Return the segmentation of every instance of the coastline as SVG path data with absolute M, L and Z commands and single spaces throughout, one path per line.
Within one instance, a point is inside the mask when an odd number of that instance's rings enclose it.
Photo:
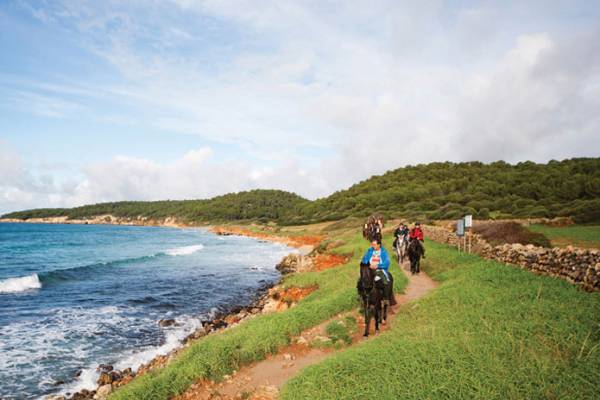
M 65 217 L 47 218 L 34 218 L 26 220 L 0 219 L 0 223 L 80 224 L 147 226 L 182 228 L 203 228 L 216 235 L 223 236 L 235 235 L 249 237 L 260 240 L 283 244 L 296 249 L 283 258 L 275 267 L 282 273 L 276 280 L 257 289 L 254 299 L 248 305 L 239 305 L 226 312 L 196 317 L 201 320 L 201 324 L 177 343 L 175 347 L 165 353 L 159 353 L 146 363 L 139 365 L 120 365 L 121 369 L 117 370 L 114 365 L 98 364 L 96 370 L 91 372 L 96 385 L 85 388 L 71 386 L 64 389 L 57 394 L 47 395 L 41 398 L 56 400 L 65 400 L 104 399 L 115 389 L 127 384 L 135 377 L 166 365 L 194 342 L 208 335 L 221 332 L 242 322 L 262 314 L 280 311 L 294 305 L 289 302 L 283 302 L 279 293 L 281 280 L 288 271 L 278 266 L 291 256 L 302 257 L 311 252 L 323 237 L 304 236 L 292 237 L 253 231 L 247 227 L 237 226 L 201 225 L 184 224 L 171 217 L 163 220 L 139 219 L 134 220 L 118 218 L 108 215 L 87 219 L 77 219 L 69 220 Z M 161 320 L 156 322 L 162 326 L 170 326 L 182 322 L 173 320 Z
M 171 227 L 179 228 L 194 227 L 201 227 L 206 225 L 193 225 L 184 223 L 172 217 L 168 217 L 162 220 L 158 220 L 144 217 L 130 218 L 117 217 L 110 214 L 106 214 L 88 218 L 74 219 L 70 219 L 66 216 L 56 217 L 30 218 L 25 220 L 13 218 L 0 218 L 0 223 L 29 223 L 52 224 L 64 224 L 87 225 L 114 225 L 137 226 L 148 226 Z

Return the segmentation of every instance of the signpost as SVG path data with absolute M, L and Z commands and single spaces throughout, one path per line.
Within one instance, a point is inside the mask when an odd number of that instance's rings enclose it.
M 461 247 L 461 241 L 462 243 L 463 251 L 471 253 L 471 229 L 473 222 L 472 215 L 465 215 L 464 217 L 457 221 L 456 226 L 456 234 L 459 238 L 458 243 L 458 249 L 460 253 Z M 467 236 L 468 238 L 468 251 L 467 248 Z
M 464 223 L 467 233 L 466 231 L 466 235 L 468 238 L 468 253 L 471 253 L 471 230 L 473 221 L 472 216 L 473 215 L 465 215 L 463 219 L 464 219 Z M 465 237 L 465 245 L 467 240 Z
M 461 241 L 464 236 L 465 232 L 465 219 L 461 219 L 457 221 L 456 226 L 456 234 L 459 238 L 458 243 L 458 250 L 460 253 L 461 247 Z

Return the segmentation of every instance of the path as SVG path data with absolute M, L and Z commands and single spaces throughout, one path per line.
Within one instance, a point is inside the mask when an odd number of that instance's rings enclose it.
M 293 344 L 281 350 L 278 354 L 269 356 L 264 360 L 242 368 L 234 375 L 217 384 L 210 382 L 200 381 L 192 385 L 183 395 L 176 397 L 176 400 L 206 400 L 210 399 L 221 400 L 238 399 L 269 400 L 276 399 L 280 388 L 290 379 L 300 372 L 303 368 L 321 361 L 337 351 L 336 350 L 310 347 L 305 344 Z M 393 307 L 388 319 L 392 321 L 400 306 L 423 296 L 438 285 L 423 272 L 413 276 L 408 270 L 408 264 L 404 263 L 401 269 L 410 281 L 403 295 L 396 295 L 397 305 Z M 301 337 L 310 340 L 324 334 L 325 326 L 333 320 L 339 319 L 340 315 L 302 333 Z M 362 340 L 362 334 L 364 330 L 364 323 L 360 317 L 360 322 L 356 333 L 353 338 L 353 344 Z M 354 311 L 345 315 L 352 314 L 358 317 L 358 312 Z M 386 331 L 386 326 L 382 326 L 382 331 Z M 371 325 L 371 332 L 375 329 Z

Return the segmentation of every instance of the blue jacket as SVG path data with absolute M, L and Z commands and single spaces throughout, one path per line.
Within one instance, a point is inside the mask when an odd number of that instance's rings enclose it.
M 387 272 L 390 264 L 390 259 L 388 254 L 384 247 L 383 246 L 380 248 L 381 252 L 381 257 L 380 262 L 377 269 L 381 269 Z M 362 263 L 365 264 L 369 264 L 370 262 L 371 257 L 374 250 L 372 247 L 369 247 L 362 259 Z

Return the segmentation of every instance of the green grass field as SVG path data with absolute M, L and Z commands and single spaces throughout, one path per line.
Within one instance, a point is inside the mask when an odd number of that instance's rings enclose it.
M 320 364 L 307 368 L 284 387 L 280 395 L 283 400 L 318 399 L 596 399 L 600 396 L 600 293 L 586 293 L 561 280 L 542 276 L 471 255 L 458 254 L 454 249 L 428 241 L 427 259 L 423 268 L 442 285 L 415 303 L 404 306 L 388 331 L 376 338 L 338 353 Z
M 290 338 L 304 330 L 332 317 L 341 312 L 349 310 L 359 306 L 355 287 L 358 274 L 358 260 L 368 245 L 359 234 L 343 237 L 346 243 L 342 246 L 335 248 L 334 252 L 342 254 L 353 254 L 351 260 L 343 266 L 319 272 L 295 274 L 286 278 L 283 285 L 301 287 L 318 285 L 319 289 L 300 301 L 297 306 L 283 312 L 258 316 L 220 334 L 211 335 L 194 343 L 165 368 L 153 371 L 137 378 L 129 384 L 119 389 L 110 396 L 111 400 L 136 399 L 167 399 L 186 390 L 192 383 L 201 378 L 217 380 L 246 364 L 263 359 L 269 354 L 290 343 Z M 407 279 L 396 270 L 395 289 L 400 292 L 407 284 Z
M 600 249 L 600 225 L 575 225 L 564 227 L 554 227 L 543 225 L 533 225 L 528 228 L 535 232 L 543 233 L 551 242 L 553 246 L 562 247 L 569 245 L 586 248 L 593 248 Z

